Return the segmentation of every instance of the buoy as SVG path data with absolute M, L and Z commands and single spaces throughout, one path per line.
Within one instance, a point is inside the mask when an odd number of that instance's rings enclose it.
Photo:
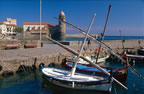
M 96 51 L 98 51 L 98 48 L 96 48 Z
M 14 75 L 14 72 L 9 70 L 5 71 L 2 73 L 3 78 L 4 77 L 6 77 Z
M 90 49 L 90 53 L 91 52 L 94 50 Z
M 77 50 L 77 52 L 80 52 L 80 50 Z

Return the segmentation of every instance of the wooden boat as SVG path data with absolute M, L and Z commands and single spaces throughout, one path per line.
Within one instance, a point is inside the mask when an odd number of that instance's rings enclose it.
M 43 67 L 41 70 L 41 71 L 43 75 L 43 78 L 44 76 L 47 80 L 49 82 L 58 86 L 66 88 L 81 90 L 93 90 L 106 92 L 110 92 L 111 91 L 112 83 L 112 79 L 111 81 L 110 77 L 94 76 L 87 75 L 79 73 L 75 73 L 75 75 L 71 76 L 71 72 L 67 70 L 61 68 L 51 67 Z
M 128 67 L 127 66 L 124 68 L 116 68 L 106 67 L 102 67 L 103 69 L 110 73 L 112 69 L 113 76 L 118 80 L 122 82 L 125 82 L 127 80 L 128 72 Z M 102 72 L 96 68 L 91 66 L 83 65 L 86 63 L 82 64 L 77 64 L 76 68 L 78 72 L 83 73 L 89 74 L 92 75 L 104 75 L 103 72 Z M 73 62 L 71 61 L 67 61 L 67 59 L 65 59 L 64 61 L 63 59 L 62 66 L 63 66 L 68 69 L 71 69 L 73 65 Z
M 143 62 L 144 58 L 144 56 L 142 55 L 130 54 L 124 54 L 120 56 L 124 59 L 126 59 L 127 58 L 133 61 L 133 60 L 137 62 L 138 61 Z
M 100 57 L 97 62 L 98 64 L 104 62 L 105 62 L 106 59 L 110 57 L 108 56 L 104 56 L 106 57 Z M 83 60 L 84 59 L 79 58 L 78 62 L 76 63 L 81 64 L 89 65 L 89 63 L 88 62 Z M 93 56 L 85 56 L 85 59 L 86 57 L 89 61 L 90 60 L 95 63 L 96 61 L 95 57 Z M 74 62 L 76 60 L 77 56 L 72 57 L 74 58 L 67 58 L 67 61 L 72 62 Z
M 138 54 L 140 55 L 144 55 L 144 48 L 140 48 L 142 49 L 138 49 Z

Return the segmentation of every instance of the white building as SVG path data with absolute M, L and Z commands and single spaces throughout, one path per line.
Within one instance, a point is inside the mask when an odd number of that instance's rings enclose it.
M 40 23 L 38 22 L 23 22 L 23 29 L 24 33 L 28 33 L 28 32 L 32 34 L 40 34 Z M 49 23 L 41 23 L 41 33 L 43 34 L 47 34 L 49 30 L 50 27 L 52 27 L 56 26 Z
M 7 22 L 9 23 L 7 24 L 12 24 L 17 26 L 17 22 L 16 19 L 7 18 L 6 21 Z
M 0 34 L 7 35 L 15 34 L 14 29 L 16 28 L 16 24 L 17 24 L 15 19 L 13 19 L 7 18 L 6 21 L 2 22 L 0 22 Z

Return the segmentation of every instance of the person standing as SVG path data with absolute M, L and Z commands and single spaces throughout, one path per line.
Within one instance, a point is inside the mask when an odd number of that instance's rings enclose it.
M 88 47 L 90 47 L 91 42 L 89 38 L 88 41 Z

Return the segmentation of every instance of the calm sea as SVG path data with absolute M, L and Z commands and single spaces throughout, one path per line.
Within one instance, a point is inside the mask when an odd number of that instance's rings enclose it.
M 15 74 L 14 76 L 8 77 L 2 78 L 4 77 L 0 77 L 0 94 L 104 94 L 104 93 L 93 91 L 77 91 L 63 88 L 55 87 L 48 83 L 46 88 L 45 83 L 42 79 L 42 75 L 40 71 L 38 70 L 36 71 L 35 71 L 27 73 Z M 128 90 L 126 90 L 122 88 L 118 85 L 113 83 L 113 87 L 111 92 L 109 93 L 112 94 L 144 94 L 144 80 L 143 80 L 134 74 L 129 70 L 128 73 L 128 79 L 126 83 L 122 83 L 128 87 Z M 136 70 L 142 74 L 144 74 L 144 64 L 142 63 L 140 64 L 132 64 L 132 65 Z M 120 67 L 123 65 L 119 63 L 117 63 L 107 62 L 106 65 L 114 67 Z
M 106 36 L 105 35 L 104 40 L 122 40 L 120 39 L 125 40 L 131 40 L 140 39 L 144 39 L 144 36 L 121 36 L 123 37 L 119 36 Z M 66 38 L 66 41 L 83 41 L 83 38 Z

